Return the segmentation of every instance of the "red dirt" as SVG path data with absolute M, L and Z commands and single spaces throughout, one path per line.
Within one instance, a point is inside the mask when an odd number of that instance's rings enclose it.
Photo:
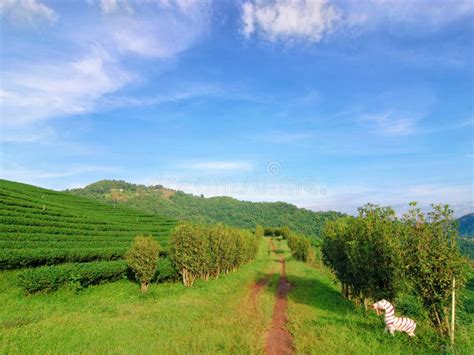
M 281 275 L 277 291 L 277 297 L 273 312 L 272 325 L 266 336 L 265 352 L 272 355 L 289 354 L 293 354 L 295 353 L 293 345 L 293 341 L 291 335 L 286 328 L 287 318 L 286 314 L 287 306 L 287 296 L 292 287 L 292 285 L 287 281 L 285 270 L 285 261 L 282 255 L 279 259 L 281 266 L 280 276 Z M 275 249 L 273 243 L 271 242 L 273 252 Z
M 270 280 L 271 275 L 273 274 L 273 269 L 268 275 L 263 278 L 259 280 L 254 284 L 252 285 L 250 293 L 250 299 L 253 305 L 256 306 L 258 297 L 259 295 L 268 284 Z M 273 244 L 270 240 L 269 244 L 272 251 L 276 250 L 275 249 Z

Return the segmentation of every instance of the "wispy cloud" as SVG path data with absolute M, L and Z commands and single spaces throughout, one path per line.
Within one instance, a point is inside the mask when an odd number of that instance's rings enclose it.
M 65 48 L 59 57 L 55 51 L 46 56 L 40 43 L 33 52 L 31 60 L 25 63 L 6 57 L 1 68 L 2 82 L 0 90 L 0 97 L 2 101 L 2 125 L 19 127 L 55 117 L 75 115 L 96 111 L 101 108 L 104 101 L 109 102 L 114 101 L 113 96 L 131 84 L 136 84 L 142 81 L 139 67 L 126 65 L 129 55 L 147 58 L 166 59 L 174 57 L 194 44 L 205 32 L 210 14 L 208 2 L 165 1 L 144 3 L 121 1 L 104 1 L 92 4 L 102 13 L 102 17 L 91 17 L 69 26 L 65 22 L 60 39 L 74 43 L 73 47 L 66 43 L 54 43 Z M 30 14 L 28 18 L 41 15 L 52 19 L 55 15 L 55 11 L 33 0 L 11 1 L 2 1 L 2 16 L 9 18 L 21 13 Z M 149 102 L 160 102 L 167 93 L 162 93 L 148 99 Z M 35 58 L 35 52 L 42 52 L 42 58 Z M 129 103 L 133 106 L 134 100 L 130 99 Z M 122 107 L 128 101 L 124 100 Z M 46 38 L 49 32 L 45 31 Z
M 89 173 L 102 172 L 110 173 L 118 171 L 119 167 L 113 166 L 78 165 L 72 165 L 61 170 L 49 170 L 33 169 L 27 168 L 19 164 L 11 162 L 2 162 L 2 168 L 0 173 L 0 177 L 3 179 L 18 181 L 34 184 L 42 184 L 52 179 L 59 178 L 71 177 Z
M 406 114 L 394 111 L 384 111 L 386 112 L 362 114 L 359 118 L 359 122 L 369 126 L 373 131 L 388 135 L 405 135 L 415 133 L 417 129 L 416 124 L 418 120 L 418 117 L 410 116 Z
M 243 32 L 246 37 L 256 34 L 265 38 L 271 41 L 284 40 L 307 40 L 311 42 L 319 42 L 325 34 L 330 33 L 340 18 L 339 10 L 327 0 L 305 0 L 297 2 L 285 0 L 277 0 L 269 2 L 255 1 L 247 1 L 242 4 L 242 14 Z
M 184 51 L 197 41 L 206 31 L 209 23 L 210 10 L 209 1 L 160 1 L 144 4 L 132 2 L 109 1 L 101 2 L 101 7 L 104 18 L 104 29 L 105 34 L 121 53 L 154 58 L 170 58 Z
M 122 88 L 133 80 L 135 75 L 114 62 L 105 52 L 97 48 L 93 48 L 92 52 L 81 58 L 67 61 L 59 60 L 41 63 L 35 62 L 17 65 L 10 69 L 3 72 L 2 89 L 0 93 L 2 100 L 2 123 L 7 126 L 18 126 L 37 121 L 64 115 L 79 114 L 93 111 L 96 107 L 99 99 Z
M 337 1 L 340 5 L 344 14 L 344 22 L 346 26 L 356 27 L 360 30 L 370 30 L 382 26 L 388 28 L 392 26 L 392 30 L 401 33 L 405 31 L 411 31 L 415 27 L 420 31 L 434 31 L 450 23 L 474 14 L 474 3 L 470 0 L 458 0 L 454 1 L 434 0 L 430 1 L 416 0 L 346 0 L 342 1 Z
M 50 24 L 55 22 L 58 16 L 53 9 L 36 0 L 2 0 L 0 3 L 0 16 L 11 24 L 16 27 L 35 27 L 43 23 Z

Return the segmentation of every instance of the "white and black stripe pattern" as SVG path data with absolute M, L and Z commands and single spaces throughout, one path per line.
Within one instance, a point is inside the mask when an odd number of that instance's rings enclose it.
M 403 317 L 395 317 L 395 310 L 392 304 L 384 299 L 373 304 L 372 307 L 377 310 L 385 310 L 385 318 L 386 328 L 393 336 L 396 331 L 406 332 L 409 336 L 413 336 L 416 328 L 416 323 L 411 319 Z

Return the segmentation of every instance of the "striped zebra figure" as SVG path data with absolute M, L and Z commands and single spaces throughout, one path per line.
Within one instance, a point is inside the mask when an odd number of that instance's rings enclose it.
M 384 299 L 373 304 L 372 308 L 376 310 L 377 314 L 380 315 L 380 311 L 383 310 L 385 311 L 385 316 L 384 320 L 386 324 L 385 331 L 389 331 L 393 336 L 396 330 L 397 331 L 405 332 L 411 337 L 415 335 L 416 323 L 411 319 L 403 317 L 395 317 L 395 310 L 392 304 Z

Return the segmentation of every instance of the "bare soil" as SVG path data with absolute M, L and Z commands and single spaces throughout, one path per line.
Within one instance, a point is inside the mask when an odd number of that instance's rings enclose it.
M 273 312 L 272 323 L 271 327 L 267 333 L 266 337 L 265 350 L 266 354 L 276 355 L 287 354 L 295 354 L 293 343 L 293 340 L 291 335 L 286 328 L 287 321 L 287 317 L 286 313 L 287 309 L 287 296 L 292 287 L 292 286 L 288 281 L 286 277 L 285 266 L 285 261 L 284 257 L 280 255 L 279 260 L 281 266 L 280 271 L 280 278 L 277 290 L 277 297 Z M 275 250 L 273 243 L 271 243 L 273 252 Z

